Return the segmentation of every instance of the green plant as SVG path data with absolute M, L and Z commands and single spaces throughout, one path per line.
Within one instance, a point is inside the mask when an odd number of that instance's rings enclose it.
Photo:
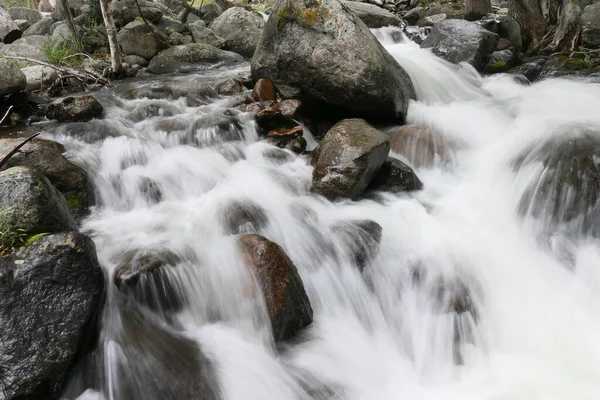
M 18 7 L 23 7 L 32 8 L 29 0 L 5 0 L 4 2 L 4 6 L 5 8 Z
M 13 226 L 5 219 L 0 216 L 0 256 L 5 256 L 9 254 L 17 247 L 26 242 L 28 234 L 24 229 Z
M 80 55 L 78 51 L 76 42 L 71 38 L 56 41 L 51 39 L 44 42 L 44 45 L 42 49 L 49 63 L 55 65 L 61 65 L 65 64 L 73 66 L 80 65 L 83 54 Z

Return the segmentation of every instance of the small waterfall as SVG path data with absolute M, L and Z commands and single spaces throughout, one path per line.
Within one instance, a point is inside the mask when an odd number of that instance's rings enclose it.
M 312 169 L 305 158 L 260 141 L 251 115 L 235 109 L 245 96 L 220 96 L 210 90 L 210 83 L 248 71 L 248 67 L 126 83 L 101 97 L 108 118 L 86 124 L 65 124 L 46 135 L 65 144 L 68 157 L 90 172 L 99 200 L 81 229 L 92 237 L 111 283 L 98 348 L 75 368 L 65 400 L 177 399 L 342 399 L 531 400 L 600 398 L 600 277 L 597 226 L 600 85 L 560 79 L 524 86 L 508 76 L 481 77 L 471 67 L 451 65 L 401 36 L 387 42 L 383 30 L 377 36 L 414 81 L 418 97 L 409 107 L 408 124 L 429 127 L 446 142 L 455 143 L 450 162 L 413 165 L 425 188 L 413 194 L 381 194 L 358 201 L 330 202 L 309 193 Z M 266 304 L 257 283 L 245 268 L 232 233 L 255 232 L 279 244 L 297 267 L 314 311 L 314 322 L 294 340 L 274 344 Z M 358 223 L 380 224 L 382 235 L 378 253 L 360 269 L 354 252 L 361 237 L 340 234 L 340 227 Z M 152 268 L 157 261 L 166 266 L 160 274 L 135 280 L 128 268 L 137 262 Z M 144 288 L 145 297 L 133 299 L 122 289 L 129 284 Z M 556 209 L 557 200 L 572 208 Z

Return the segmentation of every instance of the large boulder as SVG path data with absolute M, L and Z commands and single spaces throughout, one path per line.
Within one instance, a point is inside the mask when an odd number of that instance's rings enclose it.
M 265 78 L 271 80 L 285 97 L 297 95 L 361 113 L 387 119 L 397 119 L 405 116 L 409 100 L 415 98 L 415 91 L 409 76 L 385 50 L 362 21 L 344 5 L 335 0 L 325 0 L 318 2 L 307 0 L 296 1 L 287 0 L 279 2 L 271 13 L 252 61 L 252 79 Z
M 147 72 L 160 74 L 163 73 L 186 72 L 208 69 L 217 66 L 237 64 L 243 61 L 243 57 L 238 54 L 216 48 L 216 47 L 200 43 L 192 43 L 188 44 L 175 46 L 161 52 L 152 59 L 147 69 Z
M 28 235 L 76 230 L 77 226 L 67 207 L 64 197 L 43 175 L 35 170 L 23 167 L 15 167 L 4 171 L 0 172 L 0 224 L 4 227 L 10 227 L 16 231 L 18 229 Z
M 372 4 L 365 3 L 354 1 L 343 1 L 344 5 L 357 14 L 362 21 L 371 29 L 389 26 L 401 26 L 405 23 L 399 17 L 389 11 Z
M 30 25 L 34 24 L 43 18 L 40 12 L 27 7 L 12 7 L 7 9 L 9 14 L 13 20 L 27 20 Z
M 495 50 L 499 39 L 498 35 L 487 30 L 476 23 L 463 20 L 444 20 L 434 25 L 432 31 L 420 46 L 423 48 L 431 48 L 433 53 L 453 63 L 466 62 L 481 71 L 485 67 L 488 56 Z
M 226 40 L 224 49 L 238 53 L 247 58 L 251 58 L 253 55 L 261 37 L 263 29 L 265 25 L 264 19 L 258 13 L 247 11 L 240 7 L 234 7 L 225 11 L 212 22 L 209 27 L 219 36 Z
M 136 20 L 141 20 L 142 15 L 148 22 L 154 23 L 159 21 L 163 15 L 163 8 L 158 4 L 160 3 L 147 0 L 137 0 L 139 6 L 139 10 L 136 0 L 118 0 L 110 3 L 110 11 L 117 27 L 122 27 Z M 139 11 L 141 9 L 141 15 Z
M 55 119 L 59 121 L 87 121 L 101 116 L 103 112 L 103 106 L 91 95 L 72 95 L 56 100 L 47 106 L 46 115 L 47 119 Z
M 156 26 L 162 30 L 168 35 L 174 32 L 182 33 L 186 28 L 185 24 L 174 18 L 164 16 L 156 22 Z
M 47 88 L 54 83 L 58 79 L 58 75 L 55 69 L 48 67 L 40 65 L 34 65 L 23 68 L 21 71 L 25 76 L 27 84 L 25 90 L 26 92 L 30 92 Z
M 17 25 L 13 19 L 7 11 L 2 7 L 0 7 L 0 41 L 6 44 L 12 43 L 13 42 L 21 37 L 21 32 Z
M 595 2 L 597 3 L 589 5 L 583 9 L 580 19 L 581 17 L 582 40 L 584 44 L 595 47 L 600 45 L 600 2 Z
M 49 180 L 52 185 L 62 193 L 71 212 L 78 216 L 84 214 L 88 207 L 94 203 L 93 188 L 88 176 L 84 170 L 70 161 L 63 155 L 65 149 L 61 144 L 51 141 L 38 139 L 34 139 L 21 148 L 19 152 L 12 156 L 6 165 L 10 167 L 21 166 L 35 169 L 43 174 Z M 10 139 L 0 139 L 0 159 L 21 143 L 22 139 Z
M 104 287 L 104 276 L 97 259 L 94 243 L 90 238 L 76 232 L 68 232 L 44 236 L 19 249 L 9 256 L 0 258 L 0 298 L 0 329 L 2 333 L 0 344 L 0 357 L 2 361 L 2 378 L 0 382 L 0 391 L 3 399 L 11 400 L 24 399 L 39 400 L 60 398 L 62 388 L 74 363 L 97 334 L 97 319 L 102 303 Z
M 8 49 L 5 54 L 7 56 L 13 56 L 29 58 L 47 62 L 48 60 L 44 50 L 48 40 L 45 36 L 39 35 L 32 35 L 18 39 L 8 46 Z
M 361 195 L 378 172 L 385 161 L 390 150 L 390 139 L 386 134 L 374 128 L 362 119 L 348 119 L 340 122 L 332 127 L 312 154 L 312 163 L 314 167 L 312 179 L 312 190 L 332 200 L 343 198 L 355 199 Z
M 206 24 L 209 24 L 224 12 L 221 6 L 215 2 L 212 3 L 208 4 L 201 7 L 202 19 Z
M 0 61 L 0 97 L 24 90 L 27 85 L 25 74 L 12 62 L 10 60 L 2 59 Z
M 23 36 L 41 35 L 43 36 L 47 35 L 51 33 L 51 28 L 55 21 L 50 17 L 45 17 L 37 22 L 31 25 L 23 32 Z
M 140 20 L 136 20 L 126 25 L 117 35 L 119 43 L 124 53 L 128 55 L 137 55 L 144 58 L 149 59 L 153 57 L 162 50 L 169 47 L 169 39 L 166 34 L 150 23 L 147 24 Z
M 237 237 L 237 242 L 246 265 L 255 276 L 264 296 L 267 308 L 272 324 L 273 336 L 276 341 L 290 338 L 300 330 L 312 323 L 313 311 L 302 281 L 296 267 L 279 245 L 261 236 L 252 234 L 245 234 Z
M 224 39 L 216 35 L 215 32 L 210 29 L 196 24 L 188 25 L 188 29 L 193 37 L 195 43 L 202 43 L 219 48 L 224 47 L 225 43 Z

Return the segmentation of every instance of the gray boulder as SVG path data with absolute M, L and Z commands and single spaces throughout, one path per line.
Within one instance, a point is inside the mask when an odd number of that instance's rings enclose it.
M 361 195 L 378 172 L 385 161 L 390 150 L 390 139 L 386 134 L 374 128 L 362 119 L 347 119 L 336 124 L 330 129 L 312 154 L 312 163 L 314 167 L 312 179 L 312 191 L 333 200 L 344 198 L 355 199 Z
M 399 17 L 392 13 L 375 5 L 353 1 L 343 1 L 344 5 L 357 14 L 362 21 L 370 28 L 379 28 L 389 26 L 401 26 L 405 24 Z
M 505 72 L 509 70 L 514 66 L 515 62 L 515 58 L 511 50 L 494 51 L 489 57 L 488 63 L 486 65 L 483 72 L 487 74 L 501 73 Z
M 408 24 L 413 25 L 417 23 L 422 17 L 423 16 L 424 8 L 419 6 L 412 9 L 407 12 L 404 16 L 404 18 Z
M 481 71 L 485 67 L 488 55 L 492 53 L 496 47 L 499 39 L 498 35 L 487 30 L 476 23 L 463 20 L 444 20 L 434 25 L 432 31 L 420 46 L 423 48 L 432 48 L 433 53 L 453 63 L 466 62 Z
M 142 57 L 134 55 L 131 55 L 123 57 L 123 62 L 128 64 L 131 66 L 138 65 L 141 67 L 145 67 L 148 65 L 148 61 Z
M 63 7 L 62 1 L 56 1 L 55 4 L 54 9 L 51 14 L 51 17 L 56 21 L 62 21 L 67 18 L 68 12 Z M 81 15 L 81 9 L 85 4 L 85 0 L 67 0 L 67 4 L 69 8 L 71 15 L 75 18 Z
M 142 21 L 138 20 L 127 24 L 118 34 L 118 40 L 124 53 L 128 55 L 136 55 L 148 59 L 152 58 L 162 50 L 169 47 L 169 39 L 165 34 L 150 23 L 149 24 L 153 31 L 150 30 L 148 26 Z
M 210 24 L 214 20 L 223 13 L 224 9 L 216 3 L 215 2 L 208 4 L 201 7 L 202 19 L 206 24 Z
M 261 37 L 265 21 L 258 13 L 247 11 L 240 7 L 234 7 L 225 11 L 213 21 L 209 26 L 217 35 L 225 39 L 224 49 L 238 53 L 247 58 L 251 58 Z
M 21 32 L 11 16 L 3 7 L 0 7 L 0 41 L 6 44 L 11 43 L 21 37 Z
M 30 25 L 29 21 L 25 20 L 16 20 L 14 21 L 20 31 L 25 31 Z
M 174 32 L 182 33 L 185 29 L 185 24 L 174 18 L 164 16 L 159 19 L 155 25 L 168 35 Z
M 160 74 L 162 73 L 185 72 L 208 69 L 217 66 L 238 64 L 243 61 L 243 57 L 238 54 L 216 48 L 217 47 L 199 43 L 190 43 L 169 48 L 161 52 L 151 60 L 147 72 Z
M 33 24 L 23 32 L 23 36 L 41 35 L 44 36 L 50 34 L 50 29 L 52 25 L 56 22 L 50 17 L 45 17 Z
M 21 229 L 29 235 L 76 230 L 77 226 L 67 207 L 64 197 L 40 172 L 24 167 L 14 167 L 0 173 L 0 223 L 5 226 Z
M 12 61 L 4 59 L 0 59 L 0 97 L 24 90 L 26 88 L 27 84 L 26 78 L 24 74 Z
M 252 61 L 252 77 L 255 81 L 261 78 L 272 80 L 284 97 L 289 97 L 290 91 L 303 97 L 313 99 L 361 113 L 387 119 L 397 119 L 405 116 L 409 100 L 415 98 L 414 88 L 408 75 L 380 44 L 367 27 L 357 16 L 336 0 L 323 0 L 318 7 L 310 0 L 279 2 L 269 17 L 261 40 Z
M 117 27 L 123 27 L 139 18 L 140 14 L 135 0 L 119 0 L 111 2 L 110 11 Z M 163 9 L 155 2 L 147 0 L 138 0 L 139 5 L 141 10 L 141 14 L 148 22 L 155 23 L 163 16 Z
M 46 44 L 47 40 L 46 36 L 36 35 L 23 37 L 10 44 L 8 49 L 5 54 L 8 56 L 16 56 L 29 58 L 47 62 L 48 61 L 45 53 L 43 49 Z
M 600 46 L 600 2 L 596 2 L 595 4 L 592 4 L 585 7 L 581 15 L 582 39 L 583 43 L 592 46 Z
M 0 350 L 2 357 L 2 378 L 0 382 L 1 398 L 10 400 L 23 399 L 39 400 L 44 399 L 58 399 L 69 372 L 78 358 L 87 348 L 86 344 L 94 340 L 97 333 L 97 319 L 102 303 L 104 288 L 103 272 L 98 262 L 93 241 L 84 235 L 72 232 L 43 236 L 27 246 L 20 248 L 8 257 L 0 258 L 0 270 L 2 274 L 0 281 L 0 328 L 2 335 Z
M 214 33 L 211 29 L 197 25 L 193 24 L 188 26 L 188 28 L 194 40 L 194 42 L 207 44 L 218 48 L 222 48 L 225 44 L 225 40 Z
M 72 95 L 54 101 L 47 107 L 46 116 L 49 119 L 55 119 L 59 121 L 87 121 L 101 116 L 103 112 L 103 106 L 91 95 Z
M 25 7 L 13 7 L 6 9 L 13 20 L 27 20 L 31 25 L 37 22 L 42 19 L 42 14 L 38 11 Z
M 22 69 L 22 73 L 25 75 L 27 84 L 25 91 L 30 92 L 47 88 L 52 84 L 58 79 L 58 75 L 56 71 L 52 68 L 39 65 L 33 65 Z

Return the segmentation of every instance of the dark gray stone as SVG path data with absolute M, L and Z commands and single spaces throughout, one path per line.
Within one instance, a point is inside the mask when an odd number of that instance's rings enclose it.
M 379 170 L 377 174 L 370 183 L 367 189 L 369 190 L 386 191 L 395 193 L 400 192 L 408 192 L 422 189 L 423 185 L 422 183 L 412 168 L 396 158 L 388 157 Z
M 596 2 L 595 4 L 592 4 L 585 7 L 580 17 L 582 33 L 582 40 L 584 44 L 592 46 L 600 46 L 600 2 Z
M 103 106 L 91 95 L 79 95 L 81 96 L 72 95 L 56 100 L 49 105 L 46 111 L 46 117 L 49 119 L 55 119 L 59 121 L 87 121 L 101 116 L 103 112 Z
M 243 61 L 243 57 L 238 54 L 219 49 L 213 46 L 197 43 L 190 43 L 169 48 L 161 52 L 152 59 L 147 69 L 148 72 L 157 74 L 179 72 L 188 72 L 208 69 L 217 66 L 238 64 Z
M 343 1 L 344 5 L 357 14 L 362 21 L 370 28 L 379 28 L 389 26 L 401 26 L 405 24 L 400 18 L 391 12 L 374 5 L 355 1 Z

